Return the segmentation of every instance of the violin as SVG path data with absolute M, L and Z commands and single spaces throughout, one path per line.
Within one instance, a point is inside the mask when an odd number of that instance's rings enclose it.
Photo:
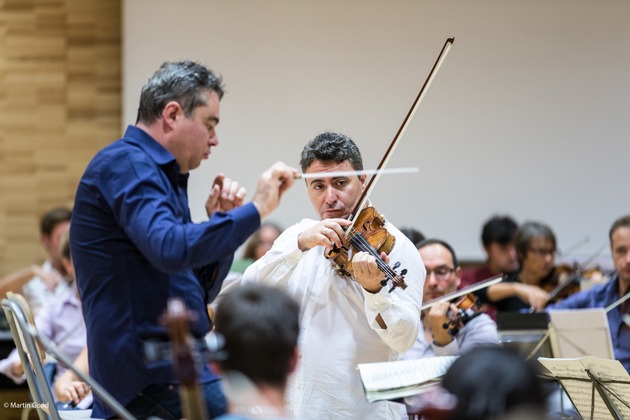
M 408 270 L 404 269 L 398 274 L 394 270 L 400 266 L 399 262 L 392 268 L 380 257 L 381 252 L 390 253 L 395 243 L 395 237 L 384 227 L 385 223 L 384 219 L 380 213 L 372 207 L 366 207 L 360 213 L 353 226 L 346 231 L 346 239 L 341 247 L 335 247 L 331 250 L 324 253 L 326 257 L 333 260 L 343 275 L 350 275 L 353 271 L 351 258 L 354 252 L 364 251 L 375 257 L 379 269 L 385 274 L 386 278 L 381 282 L 381 286 L 385 286 L 389 280 L 393 283 L 390 292 L 396 287 L 399 287 L 404 290 L 407 286 L 404 280 L 404 276 Z
M 426 302 L 421 306 L 420 310 L 423 311 L 440 302 L 449 301 L 457 307 L 456 314 L 451 311 L 447 312 L 447 317 L 449 317 L 449 322 L 444 323 L 443 326 L 453 336 L 469 321 L 482 313 L 481 308 L 481 304 L 477 297 L 473 292 L 500 282 L 507 276 L 500 274 L 496 276 L 471 285 Z
M 395 239 L 384 226 L 385 222 L 381 214 L 372 207 L 366 207 L 369 196 L 393 152 L 406 130 L 422 99 L 454 42 L 454 38 L 448 38 L 445 43 L 436 61 L 397 132 L 358 201 L 351 214 L 350 220 L 353 222 L 350 228 L 346 231 L 348 240 L 340 247 L 325 251 L 324 255 L 334 261 L 342 274 L 348 275 L 352 272 L 351 261 L 354 252 L 367 252 L 376 258 L 378 268 L 385 274 L 385 278 L 381 281 L 381 286 L 386 286 L 388 281 L 392 281 L 391 293 L 397 286 L 404 290 L 407 286 L 403 278 L 408 270 L 404 269 L 399 274 L 394 271 L 400 265 L 399 261 L 393 269 L 380 257 L 381 252 L 389 253 L 395 244 Z
M 551 279 L 540 286 L 549 293 L 548 303 L 553 303 L 569 296 L 581 290 L 583 280 L 590 280 L 594 282 L 605 282 L 606 276 L 602 270 L 598 266 L 586 268 L 592 262 L 609 246 L 606 241 L 602 246 L 591 255 L 580 266 L 576 263 L 572 266 L 568 264 L 560 264 L 554 267 L 553 274 L 548 277 Z
M 477 296 L 473 293 L 468 293 L 452 303 L 456 306 L 457 311 L 453 312 L 449 309 L 447 316 L 450 321 L 443 323 L 443 328 L 447 330 L 449 334 L 455 336 L 463 326 L 471 320 L 483 313 L 481 310 L 481 304 Z

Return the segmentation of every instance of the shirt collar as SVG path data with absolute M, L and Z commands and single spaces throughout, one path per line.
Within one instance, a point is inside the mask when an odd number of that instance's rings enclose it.
M 129 125 L 124 136 L 125 141 L 137 145 L 145 151 L 158 165 L 162 166 L 175 163 L 179 173 L 179 166 L 175 160 L 174 156 L 158 142 L 146 132 L 136 126 Z

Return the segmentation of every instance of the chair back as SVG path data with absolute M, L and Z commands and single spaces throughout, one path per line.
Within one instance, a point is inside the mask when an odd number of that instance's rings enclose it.
M 14 293 L 8 293 L 7 298 L 2 300 L 2 308 L 5 313 L 17 350 L 34 404 L 40 420 L 52 419 L 56 420 L 60 419 L 50 387 L 47 381 L 42 363 L 46 356 L 43 347 L 30 332 L 36 331 L 31 310 L 22 295 Z

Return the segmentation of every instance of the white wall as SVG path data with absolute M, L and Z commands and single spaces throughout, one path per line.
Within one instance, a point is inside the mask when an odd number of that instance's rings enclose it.
M 126 0 L 124 6 L 124 123 L 134 123 L 140 87 L 163 61 L 190 58 L 205 63 L 223 75 L 229 91 L 222 102 L 219 148 L 192 176 L 190 193 L 193 216 L 198 220 L 204 217 L 203 205 L 213 176 L 220 171 L 237 179 L 253 193 L 258 175 L 277 159 L 297 166 L 302 145 L 325 129 L 349 134 L 362 150 L 366 167 L 376 166 L 430 70 L 446 38 L 455 36 L 455 44 L 390 162 L 388 167 L 419 166 L 419 175 L 382 177 L 372 197 L 375 207 L 399 227 L 416 227 L 429 236 L 439 237 L 451 242 L 462 259 L 483 258 L 479 237 L 482 223 L 493 213 L 509 213 L 518 221 L 539 220 L 553 227 L 562 250 L 588 236 L 591 240 L 567 258 L 583 259 L 606 242 L 608 229 L 615 218 L 630 211 L 628 155 L 630 151 L 630 2 L 621 0 L 433 1 L 318 0 L 222 1 L 198 0 Z M 279 209 L 269 218 L 287 226 L 304 217 L 315 217 L 302 183 L 288 192 Z

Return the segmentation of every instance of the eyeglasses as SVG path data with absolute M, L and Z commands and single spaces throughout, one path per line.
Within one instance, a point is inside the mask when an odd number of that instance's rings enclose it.
M 547 255 L 554 255 L 557 251 L 553 248 L 535 248 L 531 247 L 533 248 L 528 248 L 528 251 L 535 254 L 543 257 Z
M 437 267 L 439 268 L 431 269 L 426 269 L 426 280 L 427 278 L 428 280 L 432 273 L 433 273 L 438 281 L 442 281 L 447 280 L 451 273 L 457 271 L 453 268 L 447 267 Z

